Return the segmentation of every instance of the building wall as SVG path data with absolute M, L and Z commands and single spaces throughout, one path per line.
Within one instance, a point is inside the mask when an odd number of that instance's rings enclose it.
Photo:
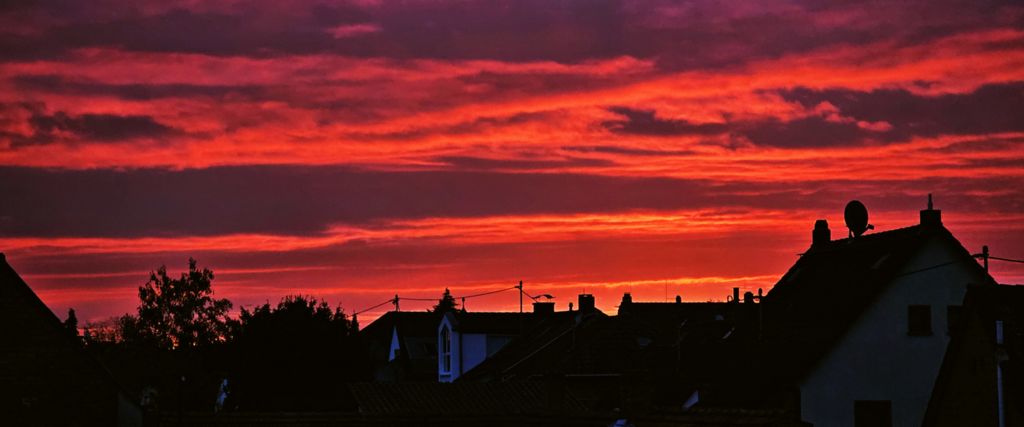
M 474 334 L 461 334 L 462 338 L 460 342 L 462 346 L 462 359 L 460 364 L 461 368 L 460 374 L 470 370 L 484 361 L 488 357 L 487 346 L 487 334 L 482 334 L 476 333 Z
M 811 372 L 801 386 L 801 411 L 803 420 L 818 426 L 854 426 L 854 400 L 885 400 L 892 401 L 893 426 L 920 426 L 949 340 L 947 332 L 947 305 L 961 306 L 968 283 L 983 283 L 983 278 L 967 264 L 970 260 L 919 272 L 912 272 L 957 259 L 961 256 L 950 244 L 934 238 L 903 268 L 904 275 L 897 277 L 851 328 L 847 334 Z M 908 336 L 907 305 L 931 305 L 932 336 Z
M 458 378 L 461 374 L 469 371 L 498 351 L 513 338 L 513 336 L 481 333 L 461 333 L 453 327 L 448 317 L 444 317 L 438 328 L 437 340 L 438 350 L 438 382 L 451 382 Z M 451 335 L 451 372 L 446 373 L 443 369 L 444 363 L 442 332 L 443 328 L 449 328 Z

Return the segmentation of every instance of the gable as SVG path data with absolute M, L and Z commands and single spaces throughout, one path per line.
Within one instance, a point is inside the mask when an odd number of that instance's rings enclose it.
M 31 290 L 0 254 L 0 336 L 4 336 L 4 347 L 0 354 L 0 400 L 7 419 L 37 422 L 60 424 L 82 423 L 87 424 L 116 425 L 119 397 L 122 391 L 109 374 L 64 328 L 60 321 Z

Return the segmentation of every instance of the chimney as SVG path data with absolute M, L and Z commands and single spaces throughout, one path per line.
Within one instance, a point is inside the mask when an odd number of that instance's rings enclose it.
M 812 246 L 815 246 L 830 242 L 830 230 L 827 221 L 824 219 L 818 219 L 815 223 L 814 228 L 812 234 Z
M 586 312 L 591 311 L 595 309 L 595 297 L 591 294 L 578 294 L 578 310 L 581 312 Z
M 941 210 L 933 209 L 932 194 L 928 194 L 928 201 L 927 210 L 920 210 L 920 225 L 937 226 L 941 226 Z
M 680 303 L 682 302 L 681 297 L 682 296 L 676 295 L 675 298 L 675 303 L 679 304 Z
M 631 304 L 632 300 L 631 293 L 627 292 L 623 294 L 622 300 L 619 306 Z
M 734 303 L 738 303 L 739 301 L 740 292 L 740 288 L 734 286 L 733 291 L 732 302 Z
M 538 314 L 549 314 L 554 313 L 555 306 L 555 302 L 533 302 L 533 313 Z
M 754 295 L 752 292 L 748 291 L 749 292 L 745 292 L 743 298 L 743 302 L 746 304 L 750 304 L 754 303 Z

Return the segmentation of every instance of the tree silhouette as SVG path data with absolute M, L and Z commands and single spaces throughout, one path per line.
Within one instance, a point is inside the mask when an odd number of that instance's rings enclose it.
M 228 299 L 214 299 L 211 284 L 214 277 L 213 272 L 207 269 L 198 270 L 195 259 L 189 257 L 189 272 L 181 274 L 180 278 L 174 280 L 168 276 L 165 266 L 161 266 L 156 272 L 151 272 L 148 282 L 139 288 L 140 304 L 138 308 L 137 325 L 127 325 L 132 319 L 123 319 L 126 326 L 137 329 L 142 340 L 150 341 L 162 348 L 188 348 L 223 341 L 231 330 L 227 314 L 232 305 Z
M 442 313 L 451 311 L 455 311 L 458 309 L 458 305 L 455 299 L 451 294 L 449 289 L 446 287 L 442 296 L 432 310 L 434 312 Z
M 247 410 L 337 410 L 344 406 L 347 392 L 342 382 L 363 377 L 357 361 L 359 355 L 351 323 L 340 307 L 332 310 L 326 302 L 303 296 L 286 296 L 274 308 L 268 303 L 251 310 L 242 307 L 237 333 L 229 344 L 235 353 L 231 382 L 235 400 L 226 406 Z

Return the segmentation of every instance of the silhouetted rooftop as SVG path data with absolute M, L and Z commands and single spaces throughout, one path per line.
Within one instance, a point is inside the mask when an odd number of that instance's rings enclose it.
M 464 333 L 482 333 L 512 335 L 517 335 L 538 321 L 551 314 L 541 314 L 530 312 L 519 313 L 515 312 L 476 312 L 454 311 L 445 314 L 452 318 L 454 330 Z

